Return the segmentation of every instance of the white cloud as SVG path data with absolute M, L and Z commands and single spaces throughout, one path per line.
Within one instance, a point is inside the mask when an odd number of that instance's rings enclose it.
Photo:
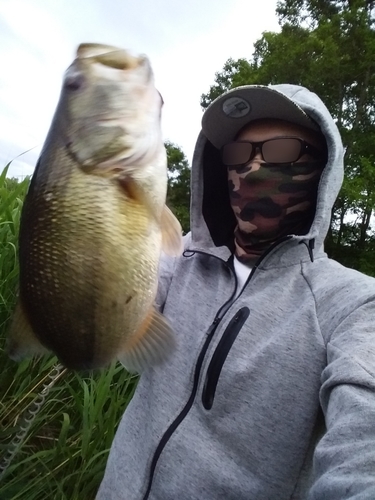
M 263 0 L 255 9 L 253 3 L 246 0 L 205 0 L 192 0 L 180 2 L 145 0 L 139 2 L 111 0 L 32 0 L 2 0 L 0 7 L 0 58 L 2 65 L 0 76 L 0 165 L 12 158 L 5 158 L 5 154 L 18 154 L 34 146 L 40 149 L 46 135 L 59 95 L 63 72 L 73 59 L 76 46 L 83 41 L 108 43 L 128 48 L 135 52 L 145 53 L 149 56 L 155 72 L 157 85 L 165 100 L 163 119 L 164 136 L 182 147 L 190 161 L 196 137 L 200 128 L 201 111 L 199 102 L 201 94 L 208 91 L 209 87 L 214 81 L 215 72 L 220 71 L 227 58 L 251 57 L 254 43 L 261 35 L 262 31 L 278 29 L 275 12 L 276 0 Z M 13 169 L 18 165 L 19 159 L 14 162 Z
M 20 41 L 24 41 L 32 47 L 39 50 L 42 54 L 53 49 L 56 42 L 61 40 L 63 33 L 63 28 L 58 19 L 53 15 L 53 11 L 46 10 L 37 2 L 29 2 L 22 0 L 3 0 L 1 7 L 2 18 L 9 26 Z

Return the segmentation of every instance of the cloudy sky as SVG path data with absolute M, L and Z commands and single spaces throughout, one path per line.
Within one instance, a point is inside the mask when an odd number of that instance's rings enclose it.
M 215 71 L 220 71 L 228 58 L 251 57 L 254 43 L 264 31 L 279 31 L 275 12 L 276 0 L 160 0 L 30 0 L 0 0 L 0 170 L 12 159 L 11 175 L 24 176 L 32 172 L 47 132 L 57 103 L 64 71 L 73 60 L 76 47 L 83 42 L 95 42 L 115 45 L 129 49 L 134 53 L 145 53 L 150 59 L 154 70 L 157 86 L 164 98 L 163 123 L 164 138 L 178 144 L 191 162 L 196 137 L 199 132 L 202 113 L 199 102 L 201 94 L 208 91 L 214 81 Z

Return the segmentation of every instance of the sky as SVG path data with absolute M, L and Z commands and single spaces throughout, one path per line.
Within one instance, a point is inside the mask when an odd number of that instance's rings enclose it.
M 84 42 L 109 44 L 128 49 L 135 54 L 145 54 L 149 57 L 155 76 L 156 85 L 164 100 L 162 126 L 164 139 L 177 144 L 184 152 L 190 164 L 196 139 L 200 130 L 201 116 L 200 95 L 209 91 L 217 71 L 221 71 L 228 58 L 251 58 L 255 41 L 259 39 L 264 31 L 279 31 L 276 13 L 276 0 L 174 0 L 61 0 L 0 0 L 0 171 L 11 160 L 8 176 L 23 176 L 32 174 L 56 107 L 65 70 L 73 61 L 77 46 Z

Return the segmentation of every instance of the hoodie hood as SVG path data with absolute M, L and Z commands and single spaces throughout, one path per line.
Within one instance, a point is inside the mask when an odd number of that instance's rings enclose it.
M 220 150 L 209 141 L 202 130 L 198 137 L 192 161 L 191 195 L 191 243 L 189 247 L 212 253 L 225 259 L 234 251 L 234 232 L 237 222 L 230 205 L 227 178 L 227 168 L 221 163 Z M 314 123 L 313 127 L 318 127 L 324 136 L 327 144 L 328 156 L 327 163 L 323 171 L 319 182 L 315 215 L 309 231 L 304 235 L 290 235 L 294 244 L 314 240 L 316 250 L 321 249 L 329 227 L 332 208 L 341 187 L 343 179 L 343 147 L 340 134 L 332 117 L 325 105 L 316 94 L 301 86 L 285 84 L 267 86 L 250 86 L 240 87 L 241 91 L 248 89 L 253 90 L 266 89 L 278 94 L 290 101 L 293 106 L 297 105 Z M 275 114 L 268 116 L 266 110 L 264 115 L 255 118 L 276 118 Z M 224 96 L 220 96 L 209 106 L 217 105 L 217 100 L 222 100 Z M 206 129 L 205 114 L 202 121 Z M 282 120 L 287 118 L 279 115 Z M 254 120 L 249 119 L 247 123 Z

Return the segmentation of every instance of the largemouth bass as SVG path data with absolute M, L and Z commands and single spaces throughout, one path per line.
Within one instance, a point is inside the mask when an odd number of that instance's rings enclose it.
M 65 74 L 59 102 L 24 203 L 21 219 L 19 242 L 20 276 L 19 297 L 8 339 L 8 353 L 14 360 L 51 350 L 68 369 L 98 369 L 118 358 L 129 371 L 141 371 L 146 367 L 164 361 L 174 346 L 174 334 L 167 321 L 154 307 L 157 284 L 158 263 L 162 249 L 172 255 L 179 255 L 182 247 L 180 224 L 165 205 L 167 182 L 167 164 L 160 123 L 162 99 L 154 84 L 152 69 L 147 58 L 133 56 L 124 50 L 99 44 L 81 44 L 78 49 L 76 58 Z

